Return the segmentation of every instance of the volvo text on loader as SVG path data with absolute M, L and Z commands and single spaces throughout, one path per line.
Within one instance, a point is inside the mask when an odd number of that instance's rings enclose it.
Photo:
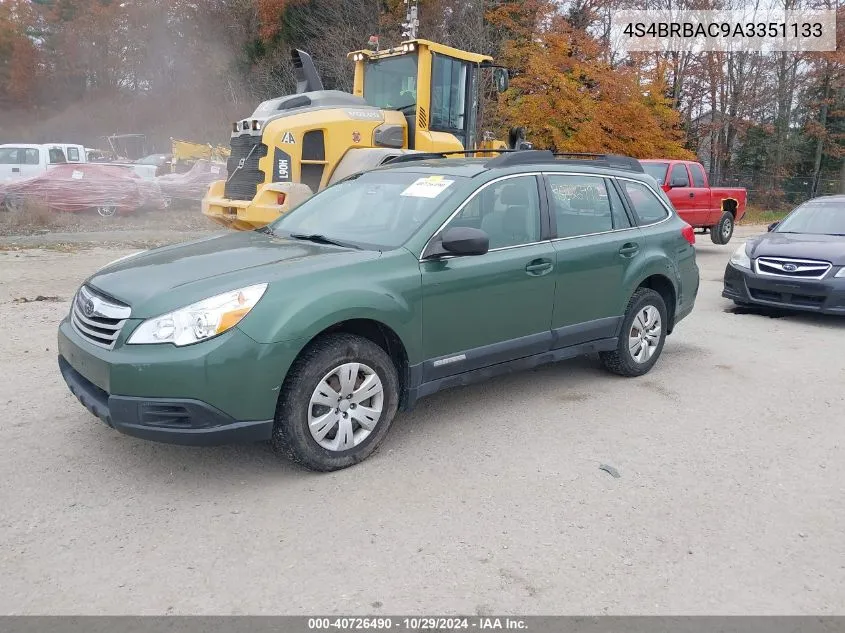
M 504 141 L 478 139 L 479 85 L 483 69 L 492 69 L 494 82 L 500 92 L 508 88 L 508 71 L 495 65 L 489 56 L 467 52 L 423 39 L 410 39 L 393 48 L 382 50 L 360 50 L 348 54 L 355 64 L 353 94 L 324 88 L 311 58 L 301 50 L 292 51 L 297 75 L 297 93 L 263 102 L 250 117 L 232 124 L 231 153 L 227 163 L 227 179 L 213 182 L 202 203 L 203 214 L 221 224 L 238 230 L 250 230 L 267 224 L 315 192 L 348 175 L 375 167 L 408 152 L 460 152 L 478 149 L 494 150 L 509 147 Z M 521 132 L 513 130 L 509 142 L 510 148 L 523 145 Z M 370 42 L 377 49 L 375 37 Z

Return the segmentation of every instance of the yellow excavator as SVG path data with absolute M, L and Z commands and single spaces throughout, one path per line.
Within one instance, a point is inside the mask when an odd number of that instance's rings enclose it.
M 512 130 L 509 142 L 477 138 L 481 73 L 490 68 L 494 84 L 501 93 L 508 88 L 508 70 L 494 64 L 490 56 L 467 52 L 423 39 L 408 39 L 397 46 L 380 51 L 377 37 L 372 37 L 367 48 L 347 54 L 355 63 L 353 93 L 324 89 L 311 57 L 301 49 L 292 51 L 297 80 L 297 93 L 264 102 L 249 117 L 232 124 L 231 153 L 227 162 L 227 179 L 212 183 L 201 205 L 204 214 L 218 223 L 239 230 L 253 230 L 272 221 L 309 196 L 348 175 L 375 167 L 410 152 L 464 153 L 468 150 L 496 150 L 526 146 L 522 131 Z

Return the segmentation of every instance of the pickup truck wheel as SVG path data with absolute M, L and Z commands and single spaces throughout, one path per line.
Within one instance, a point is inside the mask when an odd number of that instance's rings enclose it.
M 276 413 L 272 442 L 275 451 L 310 469 L 323 472 L 343 469 L 362 461 L 375 451 L 387 433 L 397 410 L 399 398 L 399 381 L 395 365 L 383 349 L 368 339 L 347 334 L 331 334 L 318 339 L 309 346 L 294 363 L 283 385 Z
M 733 215 L 726 210 L 722 215 L 717 224 L 712 227 L 710 232 L 711 240 L 714 244 L 723 245 L 729 242 L 733 233 L 735 224 Z
M 648 288 L 638 288 L 629 301 L 623 321 L 621 332 L 616 350 L 600 353 L 600 357 L 606 369 L 613 373 L 628 377 L 640 376 L 651 370 L 662 352 L 666 336 L 667 312 L 664 300 L 658 292 Z

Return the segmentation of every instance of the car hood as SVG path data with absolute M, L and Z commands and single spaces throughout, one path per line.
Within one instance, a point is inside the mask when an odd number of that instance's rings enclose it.
M 93 274 L 86 282 L 90 286 L 132 307 L 132 317 L 149 318 L 221 293 L 259 283 L 268 283 L 326 268 L 344 267 L 360 261 L 378 258 L 380 253 L 290 239 L 257 232 L 230 232 L 190 242 L 146 251 L 109 265 Z
M 772 257 L 783 257 L 801 259 L 813 259 L 827 261 L 835 265 L 845 265 L 845 237 L 815 234 L 783 233 L 774 231 L 752 239 L 748 241 L 747 250 L 750 257 L 755 258 L 763 256 Z

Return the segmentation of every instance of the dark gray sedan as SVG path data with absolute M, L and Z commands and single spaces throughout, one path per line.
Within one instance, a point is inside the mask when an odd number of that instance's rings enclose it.
M 722 296 L 732 300 L 739 305 L 756 305 L 833 314 L 845 314 L 845 195 L 815 198 L 799 206 L 780 222 L 770 226 L 768 233 L 750 239 L 736 250 L 726 268 Z

